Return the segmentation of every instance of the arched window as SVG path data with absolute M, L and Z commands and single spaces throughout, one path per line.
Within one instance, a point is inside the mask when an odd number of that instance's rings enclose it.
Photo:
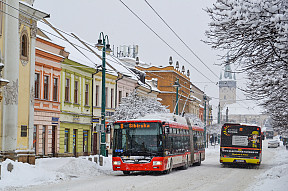
M 21 38 L 21 56 L 26 57 L 28 56 L 28 42 L 27 35 L 25 34 L 23 34 Z
M 24 27 L 21 33 L 20 40 L 20 58 L 23 66 L 24 66 L 28 63 L 29 55 L 29 36 L 27 31 L 25 27 Z

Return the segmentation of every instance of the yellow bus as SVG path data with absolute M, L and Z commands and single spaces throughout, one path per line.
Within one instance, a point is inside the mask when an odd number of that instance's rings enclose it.
M 222 127 L 221 132 L 220 155 L 220 163 L 225 164 L 251 164 L 260 165 L 262 158 L 262 141 L 261 128 L 257 126 L 251 125 L 247 125 L 235 123 L 225 123 Z

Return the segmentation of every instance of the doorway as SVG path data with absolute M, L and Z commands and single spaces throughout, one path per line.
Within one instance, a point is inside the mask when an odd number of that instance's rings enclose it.
M 56 141 L 57 133 L 57 126 L 52 126 L 52 154 L 54 158 L 56 154 L 56 150 L 57 146 L 55 145 L 57 145 Z

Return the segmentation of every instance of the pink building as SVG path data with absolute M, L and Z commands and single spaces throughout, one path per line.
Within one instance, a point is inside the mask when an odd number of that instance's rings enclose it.
M 34 127 L 33 146 L 35 150 L 36 155 L 47 156 L 55 156 L 55 154 L 59 152 L 59 138 L 60 120 L 59 122 L 60 114 L 60 86 L 61 66 L 61 62 L 64 58 L 65 50 L 64 52 L 64 47 L 51 42 L 49 39 L 38 30 L 38 33 L 36 41 L 36 50 L 35 73 L 35 92 L 34 115 Z

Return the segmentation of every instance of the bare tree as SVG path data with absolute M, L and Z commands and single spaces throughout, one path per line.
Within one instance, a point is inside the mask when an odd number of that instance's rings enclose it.
M 283 130 L 288 130 L 288 106 L 287 102 L 288 70 L 288 0 L 217 0 L 213 7 L 205 10 L 213 20 L 210 23 L 210 30 L 205 32 L 208 39 L 206 43 L 217 49 L 229 51 L 229 58 L 228 62 L 241 66 L 242 70 L 246 72 L 249 83 L 247 87 L 246 92 L 250 98 L 261 101 L 261 103 L 274 121 L 274 127 L 279 127 Z M 222 59 L 227 56 L 223 55 Z

